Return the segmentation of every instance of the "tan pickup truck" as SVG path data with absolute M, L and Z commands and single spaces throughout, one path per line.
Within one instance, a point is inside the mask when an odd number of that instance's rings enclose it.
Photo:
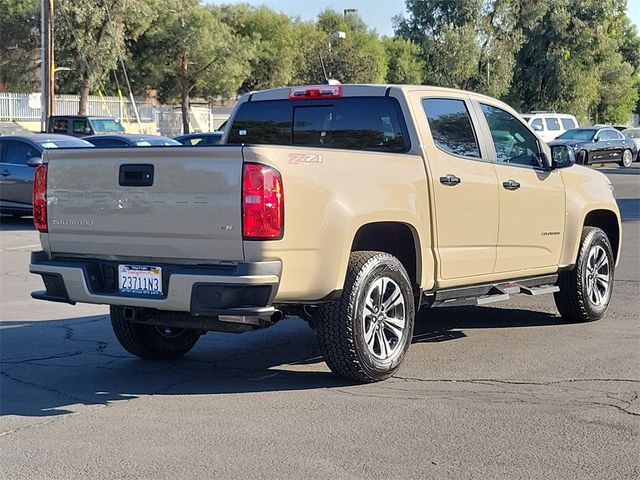
M 339 375 L 364 382 L 385 379 L 399 367 L 411 342 L 417 309 L 424 307 L 485 304 L 518 295 L 553 293 L 560 314 L 569 321 L 593 321 L 605 315 L 611 297 L 614 271 L 620 249 L 621 223 L 611 184 L 603 174 L 574 164 L 573 152 L 564 145 L 549 149 L 510 107 L 494 99 L 469 92 L 421 86 L 330 85 L 274 89 L 244 95 L 233 112 L 222 145 L 214 147 L 173 147 L 47 151 L 34 182 L 34 217 L 44 250 L 32 255 L 30 271 L 43 277 L 47 291 L 33 292 L 33 298 L 71 303 L 82 302 L 111 305 L 111 322 L 123 348 L 140 357 L 160 359 L 183 356 L 206 331 L 242 332 L 267 327 L 288 316 L 300 316 L 313 324 L 328 366 Z

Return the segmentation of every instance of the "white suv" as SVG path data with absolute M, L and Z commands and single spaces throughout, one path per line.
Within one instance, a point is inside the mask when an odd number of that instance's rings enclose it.
M 533 112 L 531 113 L 520 115 L 538 134 L 546 143 L 553 140 L 564 132 L 578 127 L 578 123 L 576 119 L 573 115 L 566 114 L 539 112 Z

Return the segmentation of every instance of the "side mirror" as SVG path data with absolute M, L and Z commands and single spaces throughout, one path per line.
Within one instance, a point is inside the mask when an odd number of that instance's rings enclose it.
M 566 145 L 555 145 L 550 147 L 551 149 L 551 169 L 561 168 L 565 168 L 575 164 L 576 160 L 574 150 L 570 147 Z
M 85 127 L 84 129 L 84 133 L 88 135 L 89 135 L 93 132 L 91 132 L 91 128 L 89 127 Z
M 543 126 L 540 124 L 536 124 L 532 126 L 532 127 L 534 131 L 543 131 Z
M 27 163 L 27 166 L 35 168 L 43 164 L 43 159 L 40 157 L 33 157 L 29 159 L 28 159 L 26 165 Z

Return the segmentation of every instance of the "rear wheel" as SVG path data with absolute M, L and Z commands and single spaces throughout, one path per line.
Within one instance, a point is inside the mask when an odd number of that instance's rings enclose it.
M 631 151 L 627 149 L 623 151 L 621 161 L 619 162 L 620 166 L 627 168 L 630 167 L 633 162 L 633 155 Z
M 585 227 L 582 234 L 579 254 L 574 269 L 561 273 L 558 282 L 561 291 L 554 293 L 555 302 L 558 309 L 563 318 L 575 322 L 586 322 L 598 320 L 606 314 L 612 293 L 614 277 L 614 259 L 612 249 L 608 237 L 599 227 Z
M 142 358 L 158 360 L 171 359 L 179 357 L 185 354 L 193 348 L 200 336 L 196 331 L 189 329 L 179 329 L 136 323 L 124 318 L 124 308 L 119 306 L 111 306 L 110 311 L 111 321 L 115 335 L 122 347 L 130 353 Z
M 411 283 L 403 265 L 396 257 L 384 252 L 358 251 L 351 254 L 344 288 L 340 300 L 319 306 L 316 328 L 319 341 L 325 360 L 333 372 L 348 379 L 360 382 L 375 382 L 391 376 L 401 365 L 412 338 L 415 314 L 414 299 Z

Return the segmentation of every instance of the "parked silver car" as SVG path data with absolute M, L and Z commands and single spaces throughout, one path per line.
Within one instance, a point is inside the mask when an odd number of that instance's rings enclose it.
M 34 134 L 21 136 L 0 136 L 0 213 L 18 216 L 28 216 L 32 214 L 32 190 L 34 171 L 34 167 L 40 164 L 44 150 L 54 148 L 93 148 L 92 144 L 81 139 L 65 135 L 47 134 Z

